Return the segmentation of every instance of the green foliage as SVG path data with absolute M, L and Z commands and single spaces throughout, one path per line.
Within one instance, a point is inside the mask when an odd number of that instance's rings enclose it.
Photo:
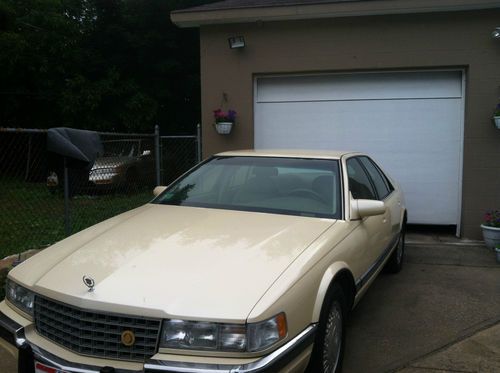
M 199 78 L 199 42 L 197 29 L 179 29 L 170 22 L 170 10 L 197 5 L 211 1 L 125 0 L 0 0 L 0 104 L 0 127 L 47 128 L 57 126 L 114 131 L 126 131 L 151 132 L 156 122 L 170 132 L 192 132 L 200 117 Z
M 2 301 L 5 297 L 5 288 L 7 277 L 9 270 L 9 268 L 0 268 L 0 301 Z
M 38 249 L 54 243 L 66 237 L 64 230 L 64 200 L 62 194 L 51 194 L 44 183 L 27 183 L 13 179 L 4 179 L 1 186 L 6 192 L 0 194 L 0 221 L 4 222 L 0 226 L 0 259 L 13 254 L 21 253 L 30 249 Z M 70 202 L 72 234 L 77 232 L 111 217 L 142 205 L 146 203 L 152 199 L 152 190 L 148 188 L 132 195 L 116 193 L 88 196 L 83 195 L 74 197 Z

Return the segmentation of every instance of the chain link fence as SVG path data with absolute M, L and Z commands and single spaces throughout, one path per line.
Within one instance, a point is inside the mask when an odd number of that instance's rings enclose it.
M 102 149 L 91 167 L 83 168 L 68 161 L 65 174 L 65 162 L 63 158 L 47 150 L 47 131 L 32 129 L 8 129 L 2 128 L 0 135 L 0 258 L 30 249 L 45 247 L 81 230 L 118 214 L 139 206 L 151 200 L 153 187 L 158 184 L 166 185 L 197 163 L 200 157 L 200 134 L 192 136 L 168 136 L 160 137 L 158 129 L 152 134 L 100 133 Z
M 189 136 L 160 136 L 160 153 L 161 185 L 167 185 L 174 181 L 178 177 L 195 165 L 201 161 L 201 156 L 200 129 L 198 125 L 197 135 Z

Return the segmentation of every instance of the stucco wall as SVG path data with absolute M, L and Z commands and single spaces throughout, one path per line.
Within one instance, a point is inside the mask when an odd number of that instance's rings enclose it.
M 494 128 L 491 120 L 492 112 L 500 96 L 500 40 L 494 40 L 490 36 L 495 27 L 500 26 L 500 10 L 483 11 L 347 18 L 322 20 L 207 26 L 201 27 L 201 68 L 203 157 L 225 150 L 253 147 L 253 78 L 256 74 L 342 71 L 457 67 L 466 69 L 466 96 L 462 220 L 462 235 L 469 238 L 481 238 L 479 226 L 485 209 L 500 208 L 500 131 Z M 229 99 L 226 107 L 238 111 L 238 121 L 230 136 L 218 136 L 213 127 L 212 110 L 221 106 L 223 91 Z M 243 50 L 229 50 L 227 38 L 236 35 L 245 36 L 246 46 Z

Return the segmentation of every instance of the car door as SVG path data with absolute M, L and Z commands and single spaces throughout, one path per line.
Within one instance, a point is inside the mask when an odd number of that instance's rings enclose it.
M 358 242 L 363 244 L 357 248 L 357 261 L 361 267 L 359 272 L 360 276 L 357 280 L 358 284 L 362 286 L 378 268 L 391 241 L 391 209 L 387 208 L 385 214 L 361 218 L 355 232 L 359 239 Z M 380 198 L 376 187 L 377 183 L 374 182 L 363 164 L 360 155 L 347 159 L 346 164 L 347 170 L 349 191 L 353 199 L 383 200 L 385 204 L 385 198 Z

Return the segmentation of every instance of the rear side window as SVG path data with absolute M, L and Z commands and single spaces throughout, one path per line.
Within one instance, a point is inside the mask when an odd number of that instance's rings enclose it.
M 386 196 L 390 194 L 391 190 L 388 184 L 386 179 L 378 168 L 374 164 L 369 158 L 365 157 L 360 157 L 358 158 L 363 165 L 367 171 L 373 182 L 379 198 L 381 200 L 385 198 Z
M 347 171 L 349 179 L 349 189 L 352 194 L 354 199 L 370 199 L 374 200 L 377 199 L 374 190 L 370 181 L 365 171 L 361 165 L 356 158 L 352 158 L 347 161 Z

